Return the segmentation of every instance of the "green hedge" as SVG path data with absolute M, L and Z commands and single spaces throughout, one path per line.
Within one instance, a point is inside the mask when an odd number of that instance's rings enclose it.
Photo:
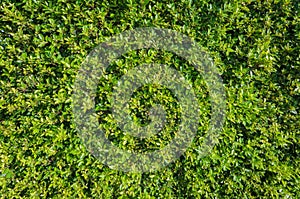
M 0 198 L 299 198 L 300 188 L 300 80 L 300 9 L 298 0 L 245 0 L 225 1 L 221 0 L 157 1 L 147 0 L 139 1 L 127 0 L 121 1 L 111 0 L 44 1 L 32 0 L 15 1 L 3 0 L 0 4 Z M 125 139 L 115 127 L 110 118 L 107 96 L 116 80 L 130 68 L 132 63 L 147 63 L 154 62 L 171 64 L 189 80 L 197 92 L 204 119 L 195 142 L 181 158 L 163 169 L 155 172 L 139 174 L 115 171 L 102 164 L 87 151 L 79 138 L 73 121 L 71 96 L 74 80 L 80 65 L 91 50 L 110 36 L 138 27 L 150 27 L 170 28 L 194 38 L 197 43 L 209 51 L 222 76 L 227 96 L 227 110 L 226 121 L 218 143 L 214 148 L 211 154 L 200 159 L 197 152 L 201 146 L 197 144 L 208 124 L 210 106 L 205 83 L 187 62 L 167 52 L 161 52 L 150 49 L 132 52 L 121 57 L 119 62 L 113 64 L 105 77 L 100 82 L 96 108 L 105 128 L 112 131 L 112 141 L 116 144 L 121 144 Z M 175 113 L 180 112 L 170 93 L 165 88 L 150 86 L 137 91 L 131 107 L 138 120 L 148 120 L 142 107 L 151 105 L 152 96 L 161 96 L 157 100 L 169 107 L 170 119 L 176 120 Z M 140 107 L 138 101 L 144 105 Z

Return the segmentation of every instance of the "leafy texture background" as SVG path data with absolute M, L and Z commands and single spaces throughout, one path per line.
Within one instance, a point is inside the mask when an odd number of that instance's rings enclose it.
M 11 1 L 5 0 L 0 2 L 0 198 L 186 198 L 274 198 L 299 198 L 300 188 L 300 116 L 300 9 L 298 0 L 257 0 L 213 1 L 206 0 L 192 1 L 163 1 L 157 2 L 149 0 L 101 1 L 94 0 L 82 1 Z M 220 134 L 220 139 L 210 155 L 199 160 L 197 152 L 201 146 L 201 134 L 205 132 L 209 119 L 209 97 L 202 78 L 184 61 L 170 53 L 151 50 L 141 50 L 126 54 L 113 64 L 105 77 L 99 83 L 99 93 L 96 106 L 102 126 L 108 130 L 108 136 L 114 143 L 130 150 L 139 150 L 149 146 L 155 148 L 159 142 L 165 143 L 172 138 L 172 133 L 165 135 L 160 140 L 150 140 L 139 145 L 119 132 L 109 115 L 109 104 L 107 97 L 112 91 L 113 84 L 135 64 L 156 62 L 171 65 L 178 70 L 190 81 L 197 93 L 201 107 L 201 118 L 198 137 L 182 158 L 158 172 L 138 174 L 126 173 L 112 170 L 98 162 L 85 148 L 78 136 L 72 118 L 71 99 L 73 82 L 80 65 L 91 50 L 110 36 L 135 28 L 149 26 L 173 29 L 194 38 L 197 43 L 207 49 L 221 73 L 226 89 L 228 110 L 224 129 Z M 149 86 L 136 93 L 132 100 L 132 112 L 135 119 L 143 124 L 147 122 L 145 106 L 151 106 L 151 100 L 166 105 L 171 129 L 180 115 L 180 109 L 169 90 L 155 86 Z

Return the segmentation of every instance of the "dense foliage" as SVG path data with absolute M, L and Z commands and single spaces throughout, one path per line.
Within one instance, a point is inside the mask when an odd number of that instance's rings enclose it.
M 126 0 L 122 1 L 110 0 L 45 1 L 33 0 L 20 1 L 2 0 L 0 6 L 0 198 L 201 198 L 299 198 L 300 188 L 300 80 L 300 9 L 298 0 L 240 0 L 228 1 L 220 0 L 158 1 L 146 0 L 140 1 Z M 209 101 L 205 82 L 193 68 L 183 60 L 169 52 L 162 52 L 151 49 L 135 51 L 122 56 L 119 61 L 113 64 L 99 83 L 97 109 L 102 126 L 110 131 L 110 138 L 115 144 L 125 148 L 139 150 L 144 148 L 137 147 L 117 129 L 108 111 L 110 105 L 106 98 L 112 91 L 112 86 L 128 69 L 136 64 L 156 62 L 171 65 L 182 73 L 192 84 L 199 98 L 202 119 L 198 137 L 182 158 L 163 169 L 155 172 L 139 174 L 115 171 L 102 164 L 87 151 L 78 136 L 73 122 L 71 94 L 76 74 L 82 62 L 91 50 L 110 36 L 138 27 L 150 26 L 172 29 L 185 34 L 193 38 L 210 53 L 223 78 L 227 96 L 227 106 L 226 121 L 218 143 L 214 148 L 211 154 L 203 158 L 197 156 L 200 146 L 197 141 L 206 130 L 209 120 Z M 132 116 L 141 123 L 147 123 L 146 107 L 150 106 L 152 102 L 158 102 L 166 106 L 171 127 L 180 115 L 180 108 L 169 91 L 158 85 L 144 87 L 137 91 L 131 101 Z M 149 140 L 151 147 L 157 147 L 158 140 Z M 172 138 L 167 136 L 164 143 Z

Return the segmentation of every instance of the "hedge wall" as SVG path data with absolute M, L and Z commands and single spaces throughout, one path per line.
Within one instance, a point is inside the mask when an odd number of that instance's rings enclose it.
M 300 9 L 298 0 L 240 0 L 228 1 L 220 0 L 158 1 L 146 0 L 140 1 L 126 0 L 122 1 L 72 0 L 47 1 L 31 0 L 22 1 L 4 0 L 0 3 L 0 182 L 0 198 L 299 198 L 300 188 L 300 80 Z M 227 101 L 226 121 L 218 142 L 211 154 L 203 158 L 199 158 L 197 140 L 181 158 L 165 168 L 155 172 L 141 173 L 126 173 L 114 170 L 102 164 L 87 151 L 79 137 L 73 120 L 71 95 L 76 74 L 81 64 L 92 49 L 111 36 L 138 27 L 156 27 L 172 29 L 187 35 L 192 38 L 209 52 L 220 72 L 226 89 Z M 154 62 L 172 64 L 193 84 L 203 108 L 203 118 L 209 118 L 209 103 L 207 91 L 201 77 L 183 60 L 167 52 L 159 52 L 151 49 L 132 52 L 120 58 L 120 62 L 112 64 L 111 69 L 99 85 L 97 110 L 104 127 L 114 133 L 118 131 L 113 125 L 108 110 L 110 105 L 105 96 L 109 95 L 113 84 L 133 63 Z M 168 102 L 173 97 L 163 88 L 150 86 L 138 91 L 136 96 L 132 101 L 132 109 L 138 118 L 146 118 L 145 111 L 138 103 L 145 104 L 156 92 L 160 101 L 168 107 L 171 114 L 178 111 L 176 103 Z M 208 124 L 206 119 L 199 129 L 199 140 Z M 112 137 L 114 144 L 120 144 L 121 136 Z M 139 92 L 147 93 L 144 98 Z

